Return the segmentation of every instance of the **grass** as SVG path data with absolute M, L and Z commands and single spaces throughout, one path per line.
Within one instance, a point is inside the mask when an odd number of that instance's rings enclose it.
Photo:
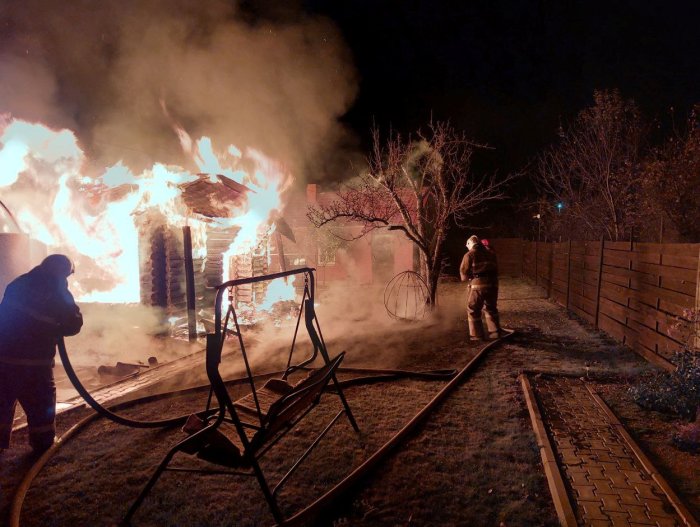
M 506 526 L 557 525 L 556 518 L 517 376 L 524 369 L 583 374 L 588 363 L 592 376 L 624 371 L 627 377 L 647 367 L 638 357 L 570 319 L 555 305 L 537 298 L 536 291 L 520 281 L 502 283 L 502 297 L 515 299 L 500 302 L 504 323 L 520 332 L 504 346 L 491 350 L 476 372 L 445 401 L 416 433 L 315 525 L 342 526 L 463 525 Z M 99 420 L 62 448 L 34 482 L 25 502 L 22 525 L 110 525 L 118 522 L 162 456 L 181 435 L 179 430 L 158 431 L 130 429 Z M 346 394 L 363 432 L 359 439 L 346 420 L 342 419 L 281 491 L 280 502 L 286 515 L 301 509 L 349 472 L 398 430 L 443 386 L 443 382 L 406 380 L 348 388 Z M 354 317 L 351 326 L 343 326 L 339 320 L 319 315 L 331 353 L 347 351 L 346 365 L 420 369 L 461 368 L 477 351 L 466 342 L 464 293 L 458 284 L 446 284 L 439 318 L 417 325 L 372 322 L 373 318 Z M 273 522 L 255 480 L 220 476 L 187 476 L 171 473 L 162 476 L 135 518 L 134 525 L 269 525 Z M 329 396 L 301 425 L 266 456 L 262 468 L 273 480 L 282 475 L 294 455 L 298 455 L 339 407 L 336 397 Z M 129 411 L 143 418 L 182 413 L 203 408 L 205 391 L 165 401 L 140 405 Z M 1 470 L 3 485 L 10 492 L 22 468 L 22 446 L 6 453 Z M 268 350 L 258 356 L 260 369 L 269 369 L 285 359 Z M 24 438 L 19 433 L 12 446 L 19 446 Z M 8 500 L 4 495 L 1 514 L 6 512 Z M 202 462 L 184 457 L 189 464 Z

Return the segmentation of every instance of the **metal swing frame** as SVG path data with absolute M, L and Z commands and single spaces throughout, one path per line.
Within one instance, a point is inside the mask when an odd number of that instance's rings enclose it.
M 336 376 L 336 371 L 344 357 L 344 352 L 331 359 L 328 353 L 314 308 L 315 289 L 314 268 L 303 268 L 255 277 L 232 280 L 217 286 L 215 309 L 215 332 L 207 335 L 206 354 L 206 371 L 211 386 L 204 416 L 203 427 L 171 448 L 131 506 L 124 519 L 127 524 L 164 471 L 255 476 L 276 522 L 280 524 L 285 520 L 277 503 L 276 495 L 282 486 L 344 413 L 354 430 L 359 433 L 359 428 Z M 233 300 L 233 288 L 240 285 L 272 280 L 299 274 L 304 274 L 304 288 L 286 368 L 281 379 L 285 384 L 289 374 L 306 368 L 320 356 L 324 362 L 321 367 L 310 372 L 309 376 L 276 397 L 265 391 L 267 384 L 261 388 L 256 387 L 239 324 Z M 343 407 L 329 422 L 280 480 L 271 488 L 262 471 L 258 461 L 305 417 L 319 403 L 322 394 L 331 381 Z M 228 336 L 235 336 L 239 345 L 251 391 L 250 395 L 233 402 L 219 371 L 223 349 Z M 177 452 L 198 453 L 198 457 L 231 468 L 243 468 L 246 470 L 210 470 L 168 466 Z M 312 355 L 292 366 L 292 359 L 303 313 L 305 326 L 313 347 Z M 213 460 L 203 455 L 206 448 L 211 448 L 212 442 L 228 442 L 224 451 L 226 459 Z M 218 430 L 225 422 L 235 427 L 242 451 Z M 221 317 L 225 291 L 229 292 L 229 303 L 225 317 Z M 253 422 L 242 417 L 241 413 L 250 415 L 255 418 Z M 212 408 L 213 396 L 217 400 L 218 408 Z

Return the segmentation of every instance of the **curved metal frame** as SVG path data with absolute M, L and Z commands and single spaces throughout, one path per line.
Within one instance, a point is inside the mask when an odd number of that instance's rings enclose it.
M 428 310 L 426 306 L 422 313 L 423 317 L 416 316 L 415 318 L 403 317 L 397 315 L 396 313 L 398 305 L 398 295 L 394 306 L 394 310 L 392 311 L 389 305 L 389 297 L 391 292 L 396 286 L 396 282 L 398 282 L 398 289 L 401 288 L 408 276 L 414 277 L 422 287 L 419 289 L 426 292 L 426 297 L 422 300 L 427 300 L 427 294 L 429 290 L 428 285 L 420 274 L 414 271 L 403 271 L 392 278 L 385 287 L 384 292 L 384 305 L 387 312 L 391 317 L 397 320 L 413 321 L 418 320 L 424 317 Z M 419 304 L 419 298 L 418 294 L 414 294 L 414 302 L 417 307 Z M 408 303 L 408 293 L 405 301 Z M 424 304 L 428 305 L 425 301 Z

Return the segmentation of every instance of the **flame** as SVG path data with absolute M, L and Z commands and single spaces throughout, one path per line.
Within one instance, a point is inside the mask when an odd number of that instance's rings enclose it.
M 272 308 L 275 303 L 295 298 L 295 290 L 293 284 L 293 279 L 285 277 L 275 279 L 269 282 L 264 300 L 258 307 L 259 310 L 268 311 Z
M 280 211 L 282 206 L 281 196 L 291 183 L 292 179 L 284 172 L 283 167 L 255 149 L 247 148 L 244 154 L 232 144 L 227 149 L 229 163 L 226 167 L 222 162 L 227 156 L 214 153 L 211 141 L 208 137 L 203 137 L 196 142 L 194 158 L 201 172 L 212 174 L 219 174 L 245 186 L 250 189 L 244 207 L 231 218 L 218 220 L 222 225 L 240 228 L 233 242 L 224 254 L 225 261 L 239 254 L 252 251 L 261 239 L 272 232 L 269 220 L 275 211 Z M 241 168 L 242 161 L 252 162 L 254 166 L 252 173 Z M 228 266 L 224 266 L 224 282 L 230 279 Z M 177 134 L 182 138 L 184 133 L 181 129 Z
M 206 256 L 206 225 L 210 219 L 193 216 L 184 203 L 179 185 L 196 180 L 198 176 L 181 167 L 159 163 L 137 175 L 120 161 L 96 176 L 86 174 L 87 159 L 74 133 L 68 129 L 54 130 L 40 123 L 32 123 L 0 114 L 0 185 L 5 203 L 13 210 L 20 226 L 29 236 L 46 244 L 51 252 L 62 252 L 75 259 L 77 271 L 71 286 L 78 300 L 98 302 L 138 302 L 140 297 L 139 266 L 139 218 L 146 214 L 159 214 L 169 226 L 180 227 L 189 224 L 193 237 L 193 257 Z M 270 220 L 272 214 L 282 208 L 281 195 L 291 182 L 291 177 L 280 165 L 253 148 L 239 149 L 231 144 L 220 153 L 216 153 L 211 140 L 204 136 L 194 143 L 185 131 L 176 127 L 176 132 L 184 151 L 191 153 L 199 172 L 209 173 L 214 183 L 217 173 L 251 189 L 239 209 L 231 211 L 230 218 L 214 218 L 219 225 L 238 228 L 238 233 L 227 253 L 228 257 L 250 251 L 271 231 Z

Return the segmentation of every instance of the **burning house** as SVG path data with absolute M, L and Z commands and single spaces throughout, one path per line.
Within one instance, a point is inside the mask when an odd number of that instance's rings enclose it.
M 362 231 L 359 225 L 350 224 L 336 228 L 333 232 L 319 232 L 306 218 L 306 207 L 334 199 L 331 192 L 319 192 L 318 185 L 308 184 L 305 193 L 288 193 L 283 215 L 279 214 L 262 230 L 255 242 L 236 252 L 231 249 L 241 228 L 237 226 L 220 226 L 213 220 L 226 217 L 229 212 L 239 210 L 251 189 L 219 175 L 214 178 L 201 174 L 197 180 L 181 185 L 182 198 L 189 210 L 189 217 L 205 225 L 203 236 L 206 242 L 198 252 L 192 253 L 192 243 L 187 241 L 189 229 L 169 226 L 165 218 L 151 216 L 139 222 L 140 238 L 139 247 L 142 303 L 163 308 L 174 325 L 184 328 L 187 316 L 187 266 L 192 268 L 192 290 L 198 322 L 206 324 L 214 299 L 214 287 L 228 279 L 252 277 L 307 266 L 316 267 L 320 286 L 344 280 L 356 284 L 385 284 L 397 273 L 415 268 L 414 246 L 400 233 L 388 231 L 375 231 L 361 239 L 348 241 Z M 268 282 L 238 286 L 234 292 L 236 307 L 248 313 L 249 320 L 254 320 L 256 310 L 270 310 L 273 302 L 293 298 L 294 292 L 288 284 L 281 286 L 288 291 L 268 297 Z
M 308 184 L 304 192 L 291 192 L 292 179 L 283 166 L 250 147 L 242 151 L 232 146 L 217 152 L 207 137 L 192 141 L 183 130 L 177 129 L 184 150 L 199 169 L 194 173 L 180 167 L 159 163 L 137 175 L 120 162 L 93 177 L 85 174 L 86 157 L 70 130 L 52 130 L 42 125 L 9 119 L 0 126 L 0 148 L 6 167 L 0 178 L 4 201 L 14 207 L 16 222 L 6 210 L 3 216 L 3 258 L 14 257 L 12 262 L 2 262 L 5 283 L 38 262 L 48 251 L 67 253 L 76 263 L 77 272 L 70 285 L 78 302 L 137 303 L 160 308 L 178 335 L 204 331 L 214 299 L 212 287 L 230 279 L 249 277 L 305 266 L 317 267 L 319 285 L 342 280 L 358 284 L 386 284 L 396 273 L 414 268 L 413 245 L 400 234 L 380 229 L 351 242 L 361 231 L 361 226 L 349 223 L 327 231 L 314 228 L 306 217 L 307 206 L 330 201 L 335 195 Z M 295 299 L 294 284 L 282 280 L 236 288 L 233 300 L 244 317 L 253 322 L 260 312 L 269 312 L 275 302 Z M 31 259 L 32 250 L 40 256 Z
M 9 209 L 0 200 L 0 299 L 8 283 L 16 277 L 39 263 L 47 254 L 46 246 L 23 233 Z
M 140 299 L 143 304 L 163 308 L 174 326 L 188 325 L 191 332 L 194 315 L 201 330 L 209 319 L 215 296 L 215 286 L 229 279 L 254 277 L 267 274 L 275 270 L 271 266 L 271 239 L 275 238 L 280 248 L 283 234 L 294 241 L 292 233 L 281 218 L 259 226 L 256 237 L 248 243 L 237 245 L 236 240 L 246 226 L 227 223 L 236 221 L 236 217 L 229 216 L 245 207 L 251 189 L 222 175 L 199 174 L 196 180 L 179 185 L 190 222 L 199 226 L 199 238 L 193 245 L 192 230 L 189 225 L 181 227 L 172 226 L 162 214 L 145 214 L 138 220 L 139 238 Z M 288 290 L 286 295 L 268 298 L 268 282 L 262 282 L 235 287 L 233 300 L 238 308 L 253 318 L 256 308 L 271 307 L 269 300 L 293 299 L 294 289 Z M 283 261 L 279 269 L 285 270 Z

